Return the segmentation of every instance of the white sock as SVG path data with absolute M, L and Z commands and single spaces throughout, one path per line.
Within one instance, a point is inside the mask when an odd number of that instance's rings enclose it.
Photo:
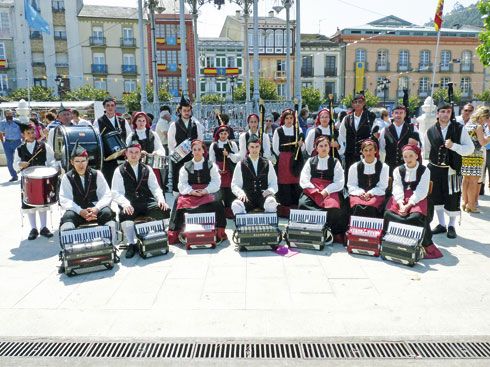
M 456 221 L 456 217 L 452 216 L 449 218 L 449 222 L 448 226 L 450 226 L 455 227 Z
M 437 209 L 435 210 L 438 218 L 439 224 L 445 227 L 446 227 L 445 216 L 445 214 L 444 209 Z
M 36 229 L 36 217 L 35 213 L 27 213 L 27 214 L 29 221 L 30 224 L 32 229 Z
M 47 223 L 47 212 L 45 211 L 41 212 L 39 212 L 40 223 L 40 227 L 41 229 L 46 227 Z

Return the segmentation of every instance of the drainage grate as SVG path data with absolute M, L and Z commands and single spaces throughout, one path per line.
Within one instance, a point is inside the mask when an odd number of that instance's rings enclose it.
M 376 342 L 332 342 L 328 343 L 312 342 L 268 342 L 263 343 L 237 342 L 181 342 L 169 343 L 147 342 L 93 342 L 39 341 L 0 341 L 0 357 L 63 358 L 96 358 L 159 359 L 337 359 L 490 359 L 490 343 L 481 341 L 461 342 L 408 341 Z

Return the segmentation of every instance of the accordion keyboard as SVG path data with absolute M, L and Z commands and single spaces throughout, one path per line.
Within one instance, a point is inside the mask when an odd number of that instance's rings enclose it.
M 90 242 L 101 239 L 112 239 L 112 234 L 111 230 L 109 226 L 94 226 L 96 227 L 91 227 L 75 229 L 63 231 L 60 234 L 60 242 L 62 246 L 69 244 L 75 244 L 79 243 Z

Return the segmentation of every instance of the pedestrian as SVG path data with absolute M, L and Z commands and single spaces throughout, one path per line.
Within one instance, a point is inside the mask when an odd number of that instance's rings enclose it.
M 0 122 L 0 139 L 2 142 L 7 161 L 7 165 L 11 178 L 8 182 L 14 182 L 18 180 L 18 176 L 15 169 L 13 167 L 13 162 L 15 150 L 22 143 L 21 136 L 21 131 L 19 126 L 20 122 L 18 120 L 14 120 L 13 111 L 9 110 L 5 110 L 5 120 Z

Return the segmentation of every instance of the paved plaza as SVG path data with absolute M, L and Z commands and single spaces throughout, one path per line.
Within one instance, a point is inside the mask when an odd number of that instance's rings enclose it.
M 0 275 L 0 334 L 4 337 L 169 338 L 288 338 L 359 337 L 486 336 L 490 335 L 490 239 L 488 230 L 490 219 L 490 196 L 482 196 L 480 202 L 481 214 L 462 214 L 461 225 L 457 227 L 458 237 L 455 241 L 439 235 L 434 238 L 444 255 L 442 259 L 424 260 L 413 268 L 388 263 L 377 258 L 348 255 L 343 246 L 336 244 L 321 252 L 304 251 L 290 258 L 270 252 L 238 253 L 233 243 L 226 242 L 214 250 L 186 252 L 182 247 L 172 246 L 168 256 L 145 260 L 138 257 L 128 260 L 123 257 L 113 270 L 70 277 L 58 274 L 58 236 L 59 209 L 55 207 L 48 222 L 56 232 L 53 239 L 26 240 L 29 229 L 27 218 L 22 223 L 19 206 L 20 192 L 19 183 L 4 183 L 9 179 L 6 167 L 0 169 L 1 218 Z M 230 238 L 233 230 L 227 229 Z

